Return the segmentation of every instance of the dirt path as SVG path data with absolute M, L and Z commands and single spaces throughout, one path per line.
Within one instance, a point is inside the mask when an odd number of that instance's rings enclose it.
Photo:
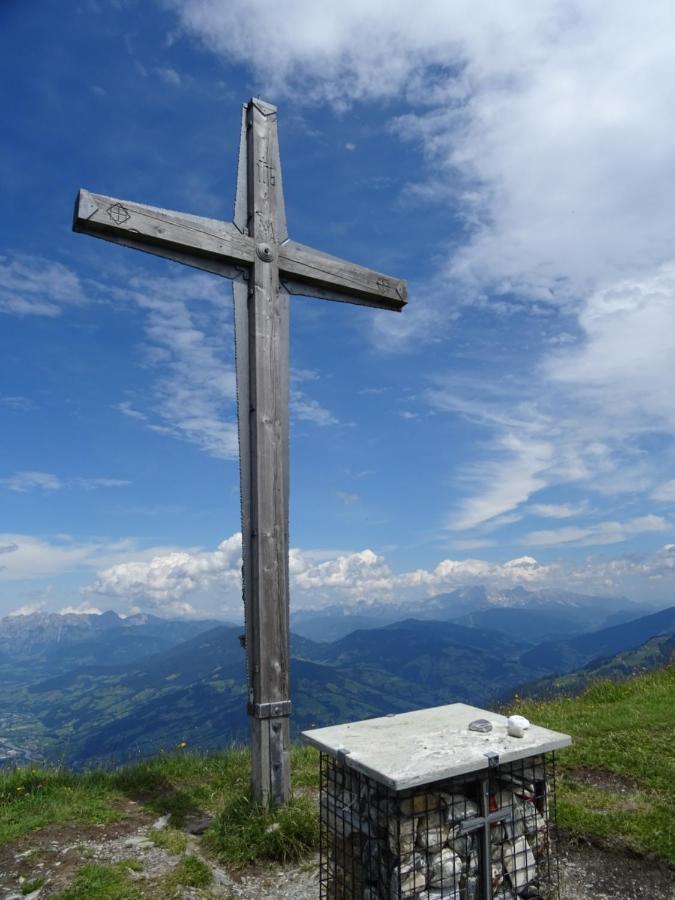
M 203 853 L 199 837 L 188 834 L 185 848 L 178 853 L 171 853 L 154 843 L 153 836 L 165 827 L 161 820 L 154 822 L 137 807 L 129 810 L 130 818 L 117 824 L 76 828 L 72 826 L 53 826 L 18 840 L 0 850 L 0 900 L 48 900 L 69 885 L 82 862 L 119 863 L 132 858 L 139 870 L 128 872 L 143 898 L 158 898 L 162 879 L 174 869 L 186 854 L 197 855 L 210 865 L 214 881 L 206 891 L 183 888 L 182 900 L 205 898 L 228 900 L 319 900 L 318 858 L 299 866 L 272 866 L 242 873 L 233 873 L 216 864 Z M 567 842 L 561 848 L 562 900 L 675 900 L 675 873 L 662 866 L 634 856 L 617 854 L 588 844 Z M 43 887 L 32 893 L 22 895 L 22 888 L 33 879 L 44 879 Z

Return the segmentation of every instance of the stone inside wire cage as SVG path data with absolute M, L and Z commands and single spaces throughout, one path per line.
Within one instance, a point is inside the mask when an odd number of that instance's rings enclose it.
M 489 768 L 398 792 L 349 767 L 346 758 L 339 760 L 328 754 L 321 754 L 321 842 L 320 895 L 323 900 L 494 900 L 557 900 L 559 893 L 557 855 L 555 851 L 555 758 L 551 752 L 500 765 L 495 757 Z

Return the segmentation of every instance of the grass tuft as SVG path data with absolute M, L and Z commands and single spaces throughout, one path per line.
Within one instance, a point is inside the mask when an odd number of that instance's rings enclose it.
M 176 855 L 182 853 L 186 849 L 187 843 L 187 838 L 186 834 L 177 830 L 168 828 L 160 831 L 150 830 L 148 836 L 156 846 L 166 850 L 169 854 Z
M 307 797 L 294 797 L 285 807 L 274 810 L 264 810 L 254 802 L 247 785 L 245 790 L 230 796 L 207 838 L 208 845 L 222 861 L 234 868 L 241 868 L 260 860 L 285 863 L 298 861 L 318 848 L 319 836 L 318 814 L 316 802 Z
M 187 887 L 202 888 L 208 887 L 214 878 L 209 867 L 204 861 L 193 855 L 188 855 L 182 859 L 173 871 L 170 877 L 172 885 Z
M 109 900 L 139 900 L 141 895 L 136 887 L 130 882 L 123 869 L 123 864 L 115 865 L 109 865 L 89 864 L 81 867 L 78 871 L 73 884 L 64 891 L 54 896 L 53 900 Z

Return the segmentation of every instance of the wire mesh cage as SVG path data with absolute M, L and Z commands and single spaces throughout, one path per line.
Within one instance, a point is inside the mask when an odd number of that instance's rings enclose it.
M 489 767 L 418 787 L 397 791 L 348 766 L 347 757 L 321 753 L 321 839 L 320 900 L 494 900 L 557 900 L 559 896 L 558 862 L 555 847 L 555 754 L 550 752 L 501 764 L 496 754 L 487 753 Z

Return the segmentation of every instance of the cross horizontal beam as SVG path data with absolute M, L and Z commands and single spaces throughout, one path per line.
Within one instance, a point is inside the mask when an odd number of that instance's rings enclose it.
M 274 254 L 278 254 L 279 278 L 284 288 L 291 294 L 299 294 L 399 311 L 404 307 L 407 301 L 407 291 L 405 282 L 305 246 L 288 239 L 278 245 L 257 243 L 253 238 L 242 232 L 234 224 L 122 200 L 84 190 L 78 193 L 74 213 L 73 230 L 176 261 L 225 277 L 236 278 L 248 270 L 262 246 L 267 254 L 266 261 L 271 261 Z
M 255 258 L 255 247 L 251 238 L 242 234 L 233 224 L 118 199 L 81 189 L 76 200 L 73 224 L 73 230 L 176 261 L 223 276 L 233 278 L 240 274 L 242 268 L 248 268 Z

